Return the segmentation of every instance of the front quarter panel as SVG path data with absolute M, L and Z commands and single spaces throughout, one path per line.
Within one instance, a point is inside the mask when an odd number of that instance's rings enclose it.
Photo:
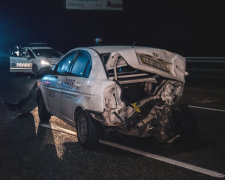
M 47 107 L 48 112 L 50 112 L 50 109 L 48 105 L 50 103 L 47 103 L 48 97 L 47 99 L 48 95 L 48 89 L 50 84 L 56 84 L 57 82 L 57 78 L 55 76 L 51 75 L 47 75 L 43 77 L 38 83 L 38 91 L 39 89 L 41 93 L 45 103 L 46 109 Z

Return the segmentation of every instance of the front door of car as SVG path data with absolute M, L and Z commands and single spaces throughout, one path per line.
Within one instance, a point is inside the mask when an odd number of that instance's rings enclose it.
M 34 55 L 33 52 L 32 53 L 30 49 L 27 49 L 26 52 L 26 57 L 27 57 L 29 62 L 32 63 L 33 66 L 35 60 L 36 60 Z
M 86 99 L 88 95 L 87 90 L 87 83 L 89 74 L 91 70 L 91 59 L 89 54 L 85 51 L 79 51 L 79 53 L 75 60 L 70 72 L 69 76 L 66 76 L 62 77 L 62 85 L 63 83 L 61 97 L 62 98 L 61 103 L 62 101 L 62 115 L 67 119 L 71 121 L 73 120 L 74 112 L 76 105 L 79 104 L 87 103 Z
M 16 52 L 12 52 L 10 56 L 10 72 L 32 72 L 32 63 L 31 56 L 27 53 L 27 49 L 23 48 L 24 49 L 18 49 L 14 51 Z
M 49 82 L 47 90 L 47 106 L 48 106 L 50 111 L 55 114 L 59 114 L 59 113 L 61 106 L 60 102 L 58 101 L 60 101 L 60 97 L 61 85 L 58 80 L 58 75 L 52 75 L 49 81 Z
M 48 93 L 47 100 L 48 106 L 51 112 L 57 115 L 62 116 L 62 104 L 61 99 L 62 101 L 61 95 L 64 84 L 63 85 L 64 75 L 65 77 L 68 73 L 69 69 L 70 69 L 74 59 L 76 52 L 71 52 L 66 55 L 63 58 L 56 66 L 53 74 L 50 80 L 48 81 L 50 82 L 48 86 Z

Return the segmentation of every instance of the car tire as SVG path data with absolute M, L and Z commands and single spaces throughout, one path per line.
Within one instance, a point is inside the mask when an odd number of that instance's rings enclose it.
M 177 134 L 180 134 L 181 138 L 182 139 L 186 141 L 192 141 L 196 138 L 197 132 L 196 120 L 193 114 L 189 108 L 185 105 L 181 105 L 181 106 L 175 108 L 172 113 L 172 119 L 174 132 Z
M 33 75 L 36 77 L 40 76 L 39 75 L 38 67 L 39 66 L 35 65 L 33 67 Z
M 78 143 L 83 147 L 88 148 L 92 148 L 96 147 L 96 146 L 98 142 L 98 135 L 97 128 L 94 123 L 92 119 L 88 113 L 82 110 L 79 110 L 77 113 L 76 123 L 77 135 L 78 139 Z
M 167 120 L 167 115 L 164 117 L 159 115 L 159 118 L 152 121 L 152 124 L 154 124 L 154 135 L 156 139 L 160 142 L 165 142 L 170 143 L 174 142 L 177 138 L 182 140 L 189 141 L 194 139 L 196 135 L 196 122 L 195 118 L 192 113 L 187 106 L 183 105 L 179 106 L 177 106 L 172 109 L 171 115 Z
M 49 122 L 51 115 L 47 110 L 45 105 L 43 97 L 41 96 L 38 100 L 37 102 L 38 106 L 38 110 L 39 118 L 41 123 L 49 123 Z

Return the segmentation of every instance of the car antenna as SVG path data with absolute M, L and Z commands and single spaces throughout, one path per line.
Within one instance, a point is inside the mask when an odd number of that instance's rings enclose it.
M 132 45 L 132 49 L 136 44 L 136 41 L 134 41 Z
M 102 42 L 102 38 L 98 36 L 94 39 L 94 40 L 97 46 Z

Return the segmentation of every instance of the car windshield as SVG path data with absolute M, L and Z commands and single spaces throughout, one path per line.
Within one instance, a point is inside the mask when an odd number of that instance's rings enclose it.
M 61 56 L 61 54 L 55 50 L 53 49 L 33 49 L 33 53 L 34 52 L 36 56 L 40 56 L 50 58 L 60 58 Z
M 135 69 L 128 65 L 124 65 L 126 66 L 118 67 L 116 68 L 117 74 L 122 74 L 120 75 L 124 74 L 129 74 L 136 73 L 140 72 L 136 69 Z M 103 54 L 100 54 L 100 56 L 103 62 L 103 64 L 105 67 L 107 63 L 111 53 L 107 53 Z M 114 69 L 110 69 L 108 70 L 107 71 L 109 76 L 114 76 Z

